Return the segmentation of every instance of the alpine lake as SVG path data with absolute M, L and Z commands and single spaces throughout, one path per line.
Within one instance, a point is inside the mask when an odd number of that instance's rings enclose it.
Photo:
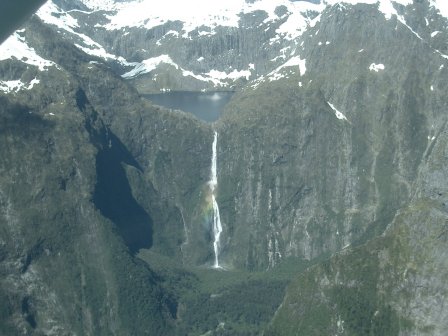
M 213 92 L 172 91 L 171 91 L 170 92 L 166 92 L 154 94 L 146 94 L 142 96 L 157 105 L 176 110 L 180 110 L 191 113 L 201 120 L 208 122 L 213 122 L 218 120 L 223 109 L 233 96 L 234 92 L 225 91 Z

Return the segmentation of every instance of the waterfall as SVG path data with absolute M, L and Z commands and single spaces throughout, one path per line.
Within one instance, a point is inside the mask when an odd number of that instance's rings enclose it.
M 213 219 L 213 221 L 214 243 L 213 241 L 215 257 L 214 268 L 220 268 L 219 261 L 219 243 L 220 237 L 222 230 L 221 222 L 220 219 L 219 208 L 215 198 L 212 194 L 213 210 L 214 214 Z
M 222 268 L 219 264 L 219 254 L 220 240 L 220 236 L 222 232 L 222 228 L 218 204 L 215 197 L 215 191 L 218 183 L 217 178 L 217 146 L 218 134 L 215 130 L 214 135 L 214 139 L 212 147 L 212 154 L 211 175 L 211 179 L 209 184 L 211 191 L 211 195 L 213 210 L 213 228 L 214 240 L 213 244 L 214 248 L 215 260 L 213 267 L 216 268 Z

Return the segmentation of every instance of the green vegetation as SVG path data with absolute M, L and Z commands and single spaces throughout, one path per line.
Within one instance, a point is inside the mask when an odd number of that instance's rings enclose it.
M 438 128 L 446 107 L 439 93 L 447 86 L 419 66 L 431 63 L 441 74 L 440 59 L 420 53 L 416 59 L 413 48 L 403 54 L 396 38 L 401 32 L 392 19 L 385 23 L 382 14 L 378 35 L 360 19 L 354 25 L 339 8 L 332 16 L 335 25 L 314 29 L 315 34 L 304 38 L 305 47 L 321 30 L 331 43 L 306 56 L 308 72 L 240 91 L 215 127 L 218 132 L 219 186 L 217 193 L 224 229 L 222 237 L 222 261 L 233 267 L 225 271 L 196 266 L 211 260 L 208 190 L 212 135 L 212 127 L 181 113 L 175 113 L 153 106 L 139 97 L 137 90 L 97 59 L 87 55 L 34 18 L 22 34 L 37 52 L 60 65 L 41 73 L 12 59 L 0 65 L 0 71 L 13 78 L 35 78 L 41 81 L 31 89 L 0 97 L 0 335 L 41 335 L 52 329 L 61 335 L 165 335 L 169 336 L 232 335 L 304 335 L 395 336 L 410 329 L 437 334 L 434 316 L 441 320 L 437 306 L 446 295 L 447 190 L 446 127 Z M 385 57 L 387 72 L 371 73 L 366 55 Z M 169 66 L 161 84 L 168 84 L 184 71 Z M 373 44 L 379 35 L 391 51 L 391 58 Z M 338 119 L 329 101 L 345 113 L 347 120 Z M 434 100 L 425 98 L 431 83 L 436 87 Z M 359 54 L 358 44 L 367 50 Z M 382 29 L 392 23 L 391 31 Z M 412 62 L 404 67 L 396 63 Z
M 446 231 L 446 217 L 439 203 L 429 200 L 419 200 L 404 208 L 396 217 L 385 235 L 371 240 L 367 243 L 335 255 L 330 259 L 310 268 L 298 276 L 289 287 L 283 304 L 265 333 L 266 336 L 283 335 L 304 335 L 395 336 L 415 330 L 424 335 L 433 335 L 437 326 L 430 324 L 423 324 L 410 316 L 406 310 L 410 304 L 418 306 L 437 304 L 432 295 L 425 287 L 427 279 L 437 282 L 447 276 L 446 265 L 439 253 L 433 254 L 434 249 L 445 250 L 444 242 L 439 239 Z M 414 301 L 416 292 L 419 292 L 418 301 Z
M 237 270 L 218 270 L 201 267 L 192 267 L 186 268 L 171 259 L 147 250 L 142 250 L 139 255 L 141 259 L 145 260 L 155 272 L 164 290 L 177 305 L 176 310 L 176 335 L 202 335 L 210 331 L 209 335 L 259 335 L 267 325 L 283 300 L 285 290 L 289 282 L 309 265 L 294 259 L 288 260 L 272 270 L 260 272 L 252 272 Z

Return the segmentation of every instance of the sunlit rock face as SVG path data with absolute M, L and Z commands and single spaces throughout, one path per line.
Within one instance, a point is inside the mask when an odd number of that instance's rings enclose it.
M 197 7 L 171 0 L 150 8 L 151 1 L 49 1 L 34 17 L 0 46 L 0 140 L 2 149 L 0 195 L 0 268 L 5 277 L 0 281 L 1 334 L 59 334 L 114 335 L 173 334 L 177 321 L 177 296 L 166 292 L 166 280 L 135 256 L 144 249 L 185 266 L 257 271 L 271 270 L 286 262 L 304 265 L 318 264 L 294 283 L 268 332 L 280 334 L 321 330 L 321 334 L 359 334 L 396 335 L 443 334 L 446 312 L 436 308 L 446 295 L 446 259 L 443 247 L 446 217 L 446 150 L 447 32 L 446 5 L 440 1 L 258 1 L 199 2 Z M 237 91 L 217 122 L 209 124 L 181 111 L 165 109 L 140 98 L 139 93 L 167 92 L 171 90 L 206 91 L 233 90 Z M 315 297 L 319 297 L 312 315 L 303 313 Z M 312 319 L 317 313 L 325 323 Z
M 353 334 L 368 332 L 379 335 L 444 335 L 447 325 L 447 311 L 438 304 L 447 294 L 447 289 L 444 283 L 448 270 L 446 261 L 447 221 L 447 191 L 446 179 L 440 176 L 446 176 L 446 155 L 448 142 L 445 123 L 431 148 L 425 155 L 426 159 L 414 184 L 414 197 L 408 205 L 400 209 L 388 227 L 384 235 L 371 240 L 364 245 L 353 249 L 348 249 L 315 268 L 306 272 L 292 284 L 266 335 L 280 335 L 305 334 L 316 331 L 320 333 Z M 318 324 L 315 319 L 317 313 L 320 317 Z
M 297 53 L 296 40 L 306 29 L 310 25 L 314 25 L 325 5 L 307 2 L 275 1 L 252 1 L 236 0 L 224 2 L 196 1 L 194 5 L 190 3 L 171 0 L 154 6 L 151 1 L 83 1 L 85 2 L 50 1 L 39 11 L 38 16 L 44 21 L 65 32 L 67 38 L 71 40 L 87 53 L 103 58 L 113 65 L 122 76 L 130 81 L 143 93 L 151 93 L 168 90 L 230 90 L 240 87 L 249 81 L 274 70 Z
M 232 226 L 227 231 L 236 233 L 228 241 L 228 255 L 239 267 L 270 268 L 281 260 L 292 256 L 308 260 L 362 243 L 383 232 L 399 211 L 411 201 L 415 191 L 413 186 L 438 135 L 442 131 L 445 118 L 442 93 L 434 88 L 446 86 L 446 56 L 442 51 L 428 45 L 429 28 L 418 32 L 403 21 L 407 13 L 423 9 L 397 6 L 396 14 L 381 11 L 375 6 L 366 4 L 348 5 L 337 4 L 323 12 L 317 25 L 301 37 L 303 48 L 296 66 L 283 68 L 274 76 L 258 79 L 237 94 L 220 121 L 220 180 L 225 187 L 220 188 L 221 217 L 224 226 Z M 444 19 L 430 11 L 429 23 Z

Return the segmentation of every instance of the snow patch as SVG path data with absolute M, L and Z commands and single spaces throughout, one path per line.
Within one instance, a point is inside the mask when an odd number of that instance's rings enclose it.
M 6 93 L 19 91 L 24 88 L 24 83 L 19 80 L 12 80 L 10 81 L 0 81 L 0 91 L 2 91 Z
M 158 66 L 163 63 L 168 64 L 173 66 L 177 69 L 179 69 L 179 66 L 175 63 L 172 60 L 169 55 L 162 55 L 155 57 L 144 60 L 136 65 L 135 68 L 128 72 L 122 75 L 123 78 L 129 79 L 152 71 L 158 67 L 156 66 Z
M 301 59 L 300 56 L 295 56 L 289 59 L 289 60 L 272 71 L 267 75 L 267 79 L 270 81 L 274 81 L 278 80 L 282 78 L 286 78 L 287 74 L 285 72 L 285 68 L 293 67 L 297 67 L 298 66 L 300 74 L 302 77 L 306 72 L 306 59 Z M 260 77 L 262 78 L 257 79 L 253 85 L 251 87 L 256 88 L 263 80 L 264 82 L 264 77 Z
M 27 44 L 24 38 L 20 36 L 18 32 L 16 32 L 0 45 L 0 61 L 3 60 L 15 58 L 24 63 L 31 65 L 36 66 L 42 71 L 47 70 L 47 68 L 53 66 L 57 66 L 54 62 L 44 59 L 36 53 L 34 49 Z
M 114 55 L 107 52 L 102 46 L 98 44 L 94 45 L 88 45 L 91 47 L 85 47 L 79 44 L 75 44 L 76 46 L 87 54 L 98 57 L 104 59 L 111 59 L 115 60 L 119 62 L 123 65 L 128 66 L 134 65 L 137 63 L 131 63 L 129 62 L 125 59 L 123 57 Z M 88 37 L 83 35 L 89 39 Z M 83 34 L 78 34 L 81 35 Z
M 431 37 L 433 38 L 434 37 L 440 33 L 440 31 L 435 31 L 431 33 Z
M 445 17 L 448 17 L 448 2 L 445 0 L 430 0 L 430 2 L 431 6 L 432 6 L 438 10 L 439 10 L 440 14 Z
M 159 56 L 147 59 L 139 63 L 135 63 L 135 68 L 121 76 L 126 79 L 131 79 L 150 72 L 156 69 L 160 64 L 167 64 L 172 66 L 176 69 L 181 71 L 184 77 L 192 77 L 200 81 L 211 82 L 216 86 L 225 86 L 227 80 L 236 80 L 242 78 L 246 78 L 247 81 L 251 75 L 251 70 L 241 70 L 239 71 L 235 69 L 229 73 L 222 71 L 212 70 L 207 73 L 200 74 L 196 74 L 191 71 L 184 69 L 174 62 L 169 55 L 164 54 Z
M 348 120 L 345 115 L 335 108 L 335 106 L 329 102 L 327 102 L 330 107 L 331 107 L 334 112 L 336 117 L 341 120 L 345 120 L 349 121 Z
M 414 0 L 342 0 L 344 1 L 338 0 L 324 0 L 325 4 L 332 5 L 339 4 L 342 2 L 346 4 L 355 5 L 359 3 L 370 4 L 378 4 L 378 9 L 384 14 L 386 18 L 390 19 L 392 15 L 396 14 L 396 11 L 393 5 L 393 3 L 399 4 L 405 6 L 412 4 Z M 445 0 L 438 0 L 443 1 Z
M 112 13 L 106 16 L 110 21 L 105 28 L 111 30 L 116 30 L 126 27 L 143 27 L 147 29 L 162 25 L 169 21 L 183 21 L 183 37 L 188 38 L 188 34 L 197 28 L 204 27 L 212 28 L 212 32 L 203 33 L 208 35 L 213 34 L 213 29 L 217 26 L 238 27 L 241 14 L 249 14 L 259 10 L 267 13 L 267 18 L 263 21 L 266 23 L 283 19 L 274 12 L 278 6 L 285 6 L 289 15 L 285 22 L 278 28 L 277 34 L 283 34 L 288 38 L 293 38 L 297 36 L 308 26 L 315 24 L 308 19 L 306 12 L 311 11 L 321 12 L 325 8 L 325 4 L 314 4 L 307 2 L 292 2 L 288 0 L 259 0 L 249 4 L 244 0 L 211 1 L 207 0 L 195 0 L 193 6 L 191 2 L 178 0 L 165 0 L 156 5 L 150 0 L 138 0 L 116 3 L 111 7 L 110 1 L 102 0 L 97 4 L 95 0 L 88 0 L 88 6 L 93 9 L 99 9 L 102 3 Z
M 384 64 L 379 64 L 373 63 L 369 66 L 369 70 L 372 71 L 379 72 L 380 70 L 384 70 L 385 68 Z
M 35 78 L 27 85 L 20 80 L 0 81 L 0 91 L 7 93 L 14 92 L 18 92 L 22 90 L 28 90 L 32 89 L 35 85 L 40 83 L 40 80 L 39 80 Z
M 296 56 L 292 57 L 286 62 L 281 65 L 276 69 L 270 73 L 269 73 L 268 77 L 270 81 L 277 80 L 282 79 L 280 78 L 284 78 L 287 76 L 285 74 L 281 74 L 280 71 L 288 67 L 294 67 L 298 66 L 299 67 L 300 75 L 302 76 L 305 74 L 306 70 L 306 59 L 301 59 L 300 56 Z
M 31 89 L 36 85 L 40 83 L 40 80 L 36 78 L 34 78 L 29 84 L 27 89 Z
M 275 70 L 273 71 L 276 72 L 286 67 L 289 67 L 298 66 L 301 76 L 303 76 L 306 72 L 306 59 L 301 59 L 300 56 L 295 56 L 291 58 L 286 62 Z
M 319 21 L 320 23 L 321 15 L 320 13 L 319 15 L 314 18 L 314 19 L 309 22 L 309 26 L 313 28 L 313 26 L 314 28 Z
M 87 6 L 89 9 L 94 10 L 111 10 L 115 8 L 115 0 L 82 0 L 83 4 Z
M 205 74 L 211 78 L 218 80 L 224 80 L 229 79 L 234 80 L 245 77 L 247 81 L 251 75 L 251 72 L 248 70 L 243 70 L 239 71 L 235 69 L 232 72 L 228 73 L 216 70 L 212 70 L 209 72 Z
M 75 45 L 86 53 L 98 57 L 105 59 L 113 59 L 125 65 L 133 65 L 127 62 L 124 58 L 109 53 L 99 44 L 86 35 L 76 32 L 74 29 L 80 28 L 77 20 L 67 13 L 63 11 L 51 1 L 47 1 L 38 11 L 37 14 L 41 20 L 48 24 L 57 26 L 57 27 L 66 31 L 80 39 L 82 45 L 78 43 Z M 95 6 L 105 6 L 110 1 L 102 1 L 92 0 L 87 2 L 96 8 Z M 98 7 L 102 9 L 106 7 Z
M 165 35 L 165 36 L 170 35 L 175 37 L 179 37 L 179 32 L 172 30 L 168 31 Z
M 301 58 L 297 56 L 292 58 L 287 62 L 286 61 L 285 66 L 290 66 L 297 65 L 299 66 L 300 74 L 303 76 L 306 72 L 306 59 L 301 59 Z
M 308 17 L 306 12 L 311 11 L 321 12 L 325 8 L 325 4 L 314 4 L 307 2 L 290 2 L 287 7 L 291 14 L 290 14 L 288 18 L 276 31 L 277 35 L 282 35 L 284 39 L 291 40 L 295 39 L 300 36 L 310 27 L 314 27 L 320 20 L 320 14 L 315 18 L 311 20 Z
M 381 1 L 380 0 L 378 8 L 380 12 L 382 12 L 387 20 L 392 19 L 390 18 L 394 15 L 398 16 L 398 15 L 391 1 L 383 1 L 385 0 Z
M 39 18 L 43 21 L 48 24 L 54 25 L 62 29 L 67 30 L 71 30 L 79 27 L 78 21 L 70 15 L 63 11 L 51 1 L 47 1 L 36 13 Z

